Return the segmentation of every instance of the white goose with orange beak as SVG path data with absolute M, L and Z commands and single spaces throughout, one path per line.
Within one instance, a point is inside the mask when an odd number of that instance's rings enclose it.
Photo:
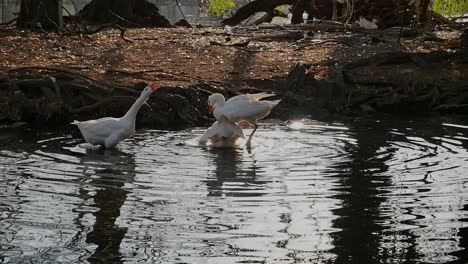
M 275 96 L 275 94 L 264 93 L 250 94 L 246 94 L 233 97 L 226 101 L 224 95 L 216 93 L 209 96 L 208 101 L 209 109 L 218 121 L 224 116 L 230 122 L 236 123 L 241 122 L 245 122 L 255 128 L 247 141 L 247 146 L 250 147 L 252 138 L 258 127 L 257 121 L 267 116 L 270 112 L 281 100 L 269 101 L 261 101 L 259 100 L 268 97 Z
M 71 124 L 77 125 L 85 140 L 89 143 L 95 145 L 101 145 L 107 148 L 113 148 L 120 142 L 133 135 L 135 131 L 136 116 L 142 105 L 145 104 L 153 92 L 160 88 L 159 84 L 153 83 L 145 87 L 140 96 L 135 102 L 124 116 L 120 118 L 106 117 L 95 120 L 81 121 L 83 122 L 75 121 Z

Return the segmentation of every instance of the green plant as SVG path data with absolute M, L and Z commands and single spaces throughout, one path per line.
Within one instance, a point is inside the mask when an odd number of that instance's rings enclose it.
M 230 8 L 231 8 L 235 6 L 234 0 L 208 0 L 209 6 L 209 11 L 219 16 L 221 16 Z
M 288 11 L 287 6 L 288 5 L 282 5 L 275 8 L 275 9 L 281 12 L 286 13 Z
M 468 12 L 468 0 L 434 0 L 433 6 L 433 10 L 438 13 L 448 16 L 460 15 Z

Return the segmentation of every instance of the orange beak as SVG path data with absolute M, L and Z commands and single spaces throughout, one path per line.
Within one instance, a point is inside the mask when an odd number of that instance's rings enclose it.
M 214 107 L 212 106 L 208 106 L 208 111 L 210 114 L 214 111 Z
M 157 83 L 153 83 L 149 85 L 152 89 L 154 91 L 158 90 L 160 87 L 161 86 Z

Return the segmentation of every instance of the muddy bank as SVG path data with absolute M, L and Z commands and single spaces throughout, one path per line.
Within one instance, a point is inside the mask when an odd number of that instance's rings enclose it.
M 326 80 L 318 80 L 309 74 L 303 73 L 311 70 L 313 66 L 305 64 L 297 64 L 289 76 L 286 93 L 295 92 L 300 101 L 306 100 L 329 113 L 340 113 L 350 115 L 357 115 L 379 113 L 421 115 L 444 114 L 468 114 L 468 53 L 448 51 L 436 51 L 428 53 L 388 52 L 380 53 L 367 58 L 357 59 L 343 65 L 333 68 L 333 77 Z
M 143 107 L 138 118 L 138 125 L 157 128 L 177 128 L 189 126 L 204 126 L 213 122 L 206 110 L 206 99 L 210 93 L 219 92 L 229 97 L 240 93 L 266 91 L 276 92 L 283 102 L 272 112 L 272 117 L 286 119 L 308 116 L 315 118 L 328 118 L 333 116 L 370 114 L 374 113 L 437 114 L 468 113 L 468 62 L 461 29 L 447 28 L 432 32 L 421 32 L 410 29 L 399 30 L 371 31 L 353 27 L 331 24 L 285 26 L 287 27 L 267 26 L 258 28 L 244 27 L 228 29 L 212 28 L 130 29 L 126 36 L 134 42 L 126 42 L 119 39 L 118 32 L 110 30 L 85 38 L 73 37 L 67 38 L 54 35 L 18 31 L 6 28 L 0 31 L 0 54 L 4 60 L 0 61 L 0 123 L 6 125 L 21 122 L 39 125 L 64 125 L 75 119 L 82 120 L 107 116 L 118 116 L 125 113 L 146 83 L 158 80 L 164 88 L 154 94 L 149 101 L 151 108 Z

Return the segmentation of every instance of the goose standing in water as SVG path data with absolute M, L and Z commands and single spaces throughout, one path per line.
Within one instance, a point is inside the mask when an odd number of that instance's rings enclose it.
M 133 135 L 135 131 L 136 116 L 141 107 L 149 98 L 153 92 L 160 88 L 159 84 L 153 83 L 145 87 L 140 96 L 135 102 L 124 116 L 120 118 L 106 117 L 95 120 L 81 121 L 83 122 L 75 121 L 71 124 L 77 125 L 85 140 L 89 143 L 95 145 L 101 145 L 107 148 L 113 148 L 120 142 Z
M 269 101 L 261 101 L 259 100 L 268 97 L 275 96 L 274 94 L 264 93 L 250 94 L 246 94 L 233 97 L 226 101 L 224 95 L 216 93 L 209 96 L 208 101 L 209 109 L 218 121 L 224 116 L 228 120 L 233 123 L 244 122 L 255 128 L 247 141 L 247 147 L 250 147 L 252 138 L 258 127 L 257 121 L 267 116 L 270 112 L 281 100 Z

